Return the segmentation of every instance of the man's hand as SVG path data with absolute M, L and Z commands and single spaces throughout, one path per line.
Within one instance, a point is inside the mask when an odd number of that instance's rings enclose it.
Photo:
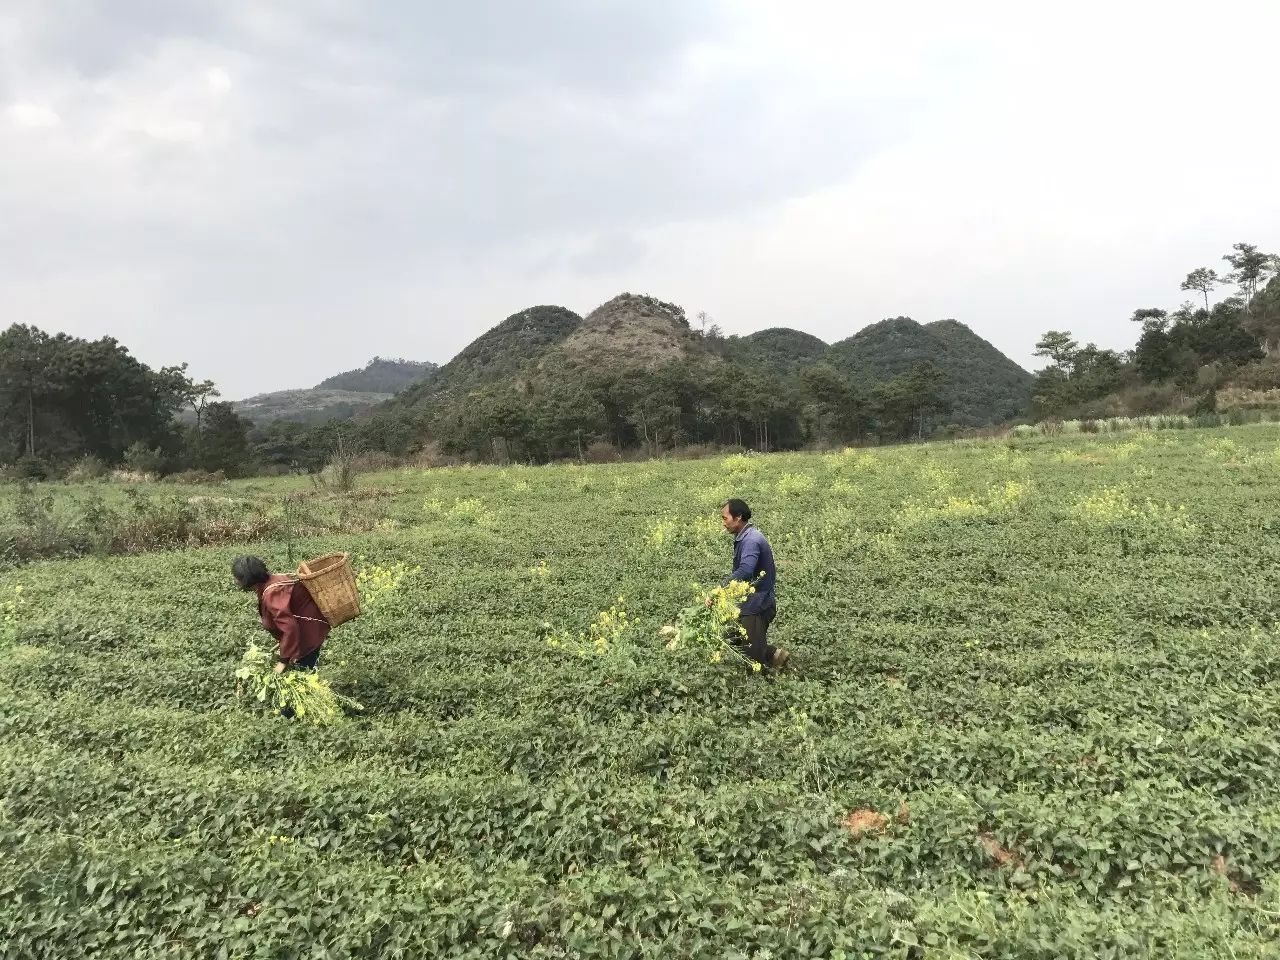
M 708 597 L 705 601 L 705 606 L 709 609 L 713 607 L 714 603 L 712 598 Z
M 287 664 L 283 661 L 278 661 L 274 666 L 274 672 L 278 674 L 285 672 L 287 668 Z

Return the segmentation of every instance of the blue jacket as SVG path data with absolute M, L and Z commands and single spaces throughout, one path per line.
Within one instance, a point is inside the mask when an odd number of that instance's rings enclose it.
M 734 570 L 728 581 L 743 581 L 755 585 L 755 591 L 741 606 L 741 615 L 757 615 L 776 606 L 776 595 L 775 591 L 776 569 L 772 548 L 765 537 L 756 527 L 749 525 L 734 539 Z

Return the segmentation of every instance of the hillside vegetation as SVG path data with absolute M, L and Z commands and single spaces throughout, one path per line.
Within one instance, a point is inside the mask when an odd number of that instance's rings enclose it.
M 362 368 L 341 373 L 328 378 L 317 385 L 316 390 L 337 390 L 371 394 L 396 394 L 408 386 L 430 378 L 438 369 L 438 365 L 434 363 L 375 357 Z
M 349 418 L 391 399 L 391 393 L 373 393 L 323 388 L 277 391 L 234 402 L 231 406 L 238 415 L 255 424 L 263 424 L 281 420 L 308 425 L 323 423 L 334 419 Z
M 82 423 L 83 372 L 61 354 L 82 364 L 96 346 L 15 326 L 0 338 L 0 369 L 11 371 L 6 418 L 0 416 L 0 469 L 10 462 L 23 477 L 65 473 L 82 460 L 77 476 L 119 467 L 143 474 L 221 470 L 225 474 L 319 469 L 335 458 L 358 454 L 405 459 L 545 462 L 564 458 L 604 460 L 710 445 L 767 451 L 848 444 L 880 444 L 1008 422 L 1027 412 L 1030 376 L 963 325 L 950 320 L 922 326 L 907 318 L 884 321 L 832 346 L 800 331 L 778 328 L 726 339 L 715 324 L 692 327 L 681 307 L 651 296 L 623 293 L 583 317 L 560 306 L 539 306 L 520 311 L 481 335 L 444 366 L 376 358 L 363 368 L 329 378 L 313 389 L 279 391 L 232 403 L 221 402 L 215 384 L 188 382 L 179 367 L 153 374 L 116 345 L 110 348 L 138 368 L 136 406 L 154 409 L 156 422 L 138 430 L 117 418 L 126 406 L 100 406 L 109 419 Z
M 903 316 L 872 324 L 851 337 L 831 346 L 827 358 L 833 365 L 857 379 L 877 381 L 908 373 L 917 363 L 932 363 L 945 378 L 940 398 L 947 411 L 948 422 L 969 426 L 1011 421 L 1028 413 L 1034 377 L 956 320 L 939 321 L 923 325 Z
M 768 369 L 779 374 L 794 373 L 800 369 L 821 363 L 826 359 L 828 345 L 821 339 L 805 332 L 788 328 L 769 328 L 746 336 L 730 338 L 727 345 L 727 354 L 745 365 Z
M 446 364 L 431 379 L 412 386 L 385 409 L 422 412 L 427 403 L 441 397 L 461 398 L 469 391 L 516 375 L 538 360 L 546 351 L 559 344 L 582 324 L 582 317 L 562 307 L 536 306 L 512 315 L 477 338 Z
M 232 407 L 238 415 L 256 424 L 262 424 L 280 420 L 310 425 L 320 424 L 331 420 L 352 418 L 384 402 L 407 387 L 430 380 L 440 368 L 434 363 L 384 359 L 376 356 L 363 367 L 329 377 L 313 388 L 277 391 L 234 402 Z
M 1162 307 L 1137 308 L 1129 319 L 1139 328 L 1135 347 L 1124 353 L 1079 343 L 1069 331 L 1048 330 L 1036 344 L 1036 353 L 1048 363 L 1038 375 L 1034 389 L 1034 410 L 1041 419 L 1095 419 L 1156 414 L 1194 414 L 1280 408 L 1280 257 L 1239 242 L 1222 258 L 1232 269 L 1223 275 L 1208 266 L 1190 271 L 1179 288 L 1192 297 L 1171 311 Z M 1236 288 L 1234 293 L 1213 301 L 1223 286 Z
M 606 302 L 584 318 L 558 307 L 539 307 L 517 313 L 476 340 L 432 377 L 343 429 L 358 447 L 404 456 L 426 447 L 467 459 L 536 461 L 615 457 L 631 449 L 651 454 L 697 443 L 740 446 L 762 450 L 793 449 L 807 444 L 884 443 L 947 429 L 971 428 L 1006 422 L 1028 412 L 1031 376 L 954 320 L 923 326 L 905 318 L 884 322 L 832 347 L 803 332 L 778 328 L 743 337 L 724 338 L 715 327 L 694 330 L 680 306 L 629 292 Z M 271 457 L 316 465 L 333 448 L 338 434 L 331 427 L 305 435 L 272 434 Z

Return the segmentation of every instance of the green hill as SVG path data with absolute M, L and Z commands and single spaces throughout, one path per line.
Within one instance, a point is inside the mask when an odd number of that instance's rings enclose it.
M 742 337 L 731 337 L 725 343 L 727 355 L 737 361 L 763 366 L 777 373 L 785 374 L 823 361 L 829 348 L 826 342 L 811 334 L 791 328 L 770 328 Z
M 439 369 L 435 363 L 373 357 L 363 368 L 347 371 L 328 378 L 313 388 L 269 392 L 233 402 L 232 407 L 238 415 L 256 424 L 286 421 L 314 425 L 360 415 L 385 402 L 410 385 L 428 382 Z
M 682 308 L 649 296 L 624 293 L 612 299 L 591 312 L 565 340 L 558 356 L 566 361 L 587 364 L 619 364 L 640 366 L 651 369 L 675 361 L 709 354 L 704 339 L 692 331 Z
M 513 377 L 540 359 L 548 352 L 565 341 L 583 322 L 579 315 L 563 307 L 545 305 L 532 307 L 512 315 L 476 339 L 426 381 L 408 388 L 385 407 L 386 411 L 411 411 L 417 414 L 430 413 L 429 408 L 443 398 L 463 396 L 469 391 Z
M 430 378 L 440 368 L 436 363 L 374 357 L 361 369 L 348 371 L 328 378 L 316 386 L 317 390 L 335 390 L 390 395 L 398 393 L 413 384 Z
M 917 361 L 932 361 L 949 379 L 945 389 L 946 413 L 930 413 L 927 429 L 991 424 L 1011 420 L 1026 410 L 1031 376 L 963 325 L 950 320 L 924 326 L 905 318 L 883 321 L 830 348 L 818 337 L 795 329 L 771 328 L 748 336 L 724 338 L 692 330 L 682 307 L 650 296 L 623 293 L 582 317 L 563 307 L 543 305 L 517 312 L 476 339 L 435 373 L 354 420 L 344 434 L 344 443 L 403 456 L 426 450 L 467 459 L 538 462 L 596 454 L 607 457 L 635 449 L 655 454 L 693 444 L 737 445 L 766 450 L 855 442 L 894 442 L 920 433 L 924 411 L 936 410 L 935 390 L 908 376 Z M 270 462 L 322 464 L 336 443 L 334 430 L 319 429 L 298 437 L 276 437 L 261 449 Z
M 314 388 L 272 392 L 232 402 L 232 408 L 240 416 L 256 424 L 264 424 L 276 421 L 287 421 L 312 425 L 355 416 L 391 398 L 391 394 Z M 193 420 L 194 414 L 186 413 L 184 417 Z
M 896 317 L 873 324 L 830 347 L 826 358 L 831 364 L 852 377 L 867 382 L 881 381 L 909 372 L 917 362 L 932 361 L 947 377 L 944 395 L 951 409 L 940 419 L 964 426 L 978 426 L 1008 421 L 1028 412 L 1033 376 L 963 324 L 951 319 L 922 325 L 907 317 Z

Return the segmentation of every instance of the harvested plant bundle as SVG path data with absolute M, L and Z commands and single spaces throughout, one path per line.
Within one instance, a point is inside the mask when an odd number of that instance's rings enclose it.
M 274 656 L 251 642 L 236 673 L 239 695 L 247 695 L 275 710 L 291 710 L 296 717 L 317 725 L 327 725 L 343 718 L 346 709 L 359 711 L 364 709 L 358 701 L 335 692 L 329 684 L 312 671 L 288 670 L 279 673 L 274 670 Z

